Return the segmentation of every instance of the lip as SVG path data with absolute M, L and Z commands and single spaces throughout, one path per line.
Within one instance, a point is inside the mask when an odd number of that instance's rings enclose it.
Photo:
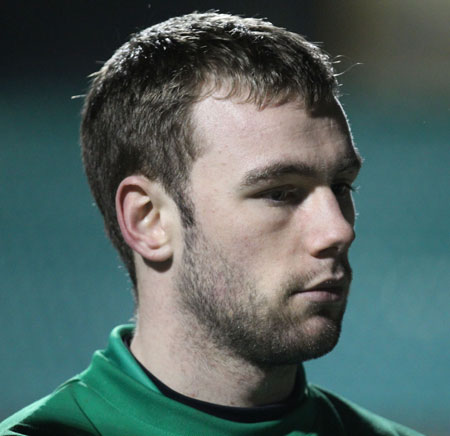
M 348 293 L 348 281 L 344 279 L 332 279 L 334 278 L 324 280 L 307 288 L 297 291 L 293 294 L 312 301 L 321 302 L 338 302 L 346 298 Z

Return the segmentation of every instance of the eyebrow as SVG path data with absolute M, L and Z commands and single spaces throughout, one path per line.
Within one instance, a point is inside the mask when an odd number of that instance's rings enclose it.
M 315 177 L 319 174 L 317 168 L 306 163 L 300 162 L 292 162 L 292 163 L 280 161 L 281 162 L 275 162 L 263 167 L 253 169 L 246 173 L 241 184 L 240 183 L 241 188 L 247 188 L 258 184 L 264 182 L 275 180 L 288 175 L 293 175 L 307 177 Z M 363 160 L 357 151 L 356 152 L 340 161 L 338 165 L 334 168 L 334 172 L 337 174 L 345 172 L 358 172 L 362 165 Z

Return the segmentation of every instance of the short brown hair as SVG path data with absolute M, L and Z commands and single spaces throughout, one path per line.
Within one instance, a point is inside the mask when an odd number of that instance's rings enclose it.
M 293 98 L 301 98 L 309 108 L 318 102 L 331 99 L 337 92 L 337 83 L 329 57 L 315 45 L 306 41 L 302 36 L 275 26 L 265 20 L 209 12 L 191 14 L 174 18 L 148 28 L 136 34 L 115 53 L 94 76 L 82 113 L 81 138 L 83 161 L 93 195 L 104 218 L 106 232 L 118 250 L 136 289 L 136 275 L 132 251 L 122 238 L 115 211 L 115 195 L 120 182 L 130 174 L 140 174 L 161 183 L 179 207 L 183 223 L 186 227 L 194 225 L 193 209 L 185 193 L 192 164 L 199 154 L 199 146 L 193 142 L 190 113 L 193 103 L 227 84 L 229 96 L 246 93 L 245 100 L 261 106 L 269 104 L 281 104 Z

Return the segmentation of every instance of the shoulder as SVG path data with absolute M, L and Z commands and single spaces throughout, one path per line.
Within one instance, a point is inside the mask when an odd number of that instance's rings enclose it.
M 55 436 L 57 435 L 78 436 L 99 435 L 84 413 L 78 402 L 74 393 L 80 386 L 81 381 L 75 378 L 68 381 L 62 385 L 51 394 L 31 404 L 0 423 L 0 436 Z
M 313 385 L 309 385 L 308 389 L 311 396 L 326 403 L 331 408 L 338 417 L 349 436 L 425 436 L 420 433 L 404 426 L 382 417 L 354 403 L 343 398 L 320 387 Z

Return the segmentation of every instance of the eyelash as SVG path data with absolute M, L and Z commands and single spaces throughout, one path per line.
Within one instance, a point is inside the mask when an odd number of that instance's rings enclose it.
M 299 189 L 294 187 L 279 187 L 266 191 L 259 195 L 259 197 L 264 199 L 275 205 L 296 204 L 300 202 L 303 196 L 303 192 Z M 277 194 L 281 194 L 284 198 L 275 198 Z M 287 199 L 286 196 L 291 196 Z
M 259 197 L 268 201 L 274 205 L 291 205 L 300 203 L 305 196 L 305 191 L 298 188 L 292 187 L 279 187 L 266 191 L 259 195 Z M 337 183 L 333 185 L 332 184 L 331 188 L 336 197 L 342 197 L 349 193 L 356 192 L 359 188 L 347 183 Z M 279 193 L 286 198 L 279 199 L 281 198 L 273 198 L 276 196 L 274 195 Z M 344 192 L 339 192 L 339 189 L 345 188 Z M 289 198 L 285 196 L 290 194 L 294 195 Z
M 331 186 L 331 187 L 333 191 L 336 196 L 342 196 L 348 193 L 356 192 L 358 188 L 348 183 L 344 183 L 338 183 Z M 341 193 L 339 193 L 336 191 L 336 187 L 341 187 L 345 188 L 345 192 Z

